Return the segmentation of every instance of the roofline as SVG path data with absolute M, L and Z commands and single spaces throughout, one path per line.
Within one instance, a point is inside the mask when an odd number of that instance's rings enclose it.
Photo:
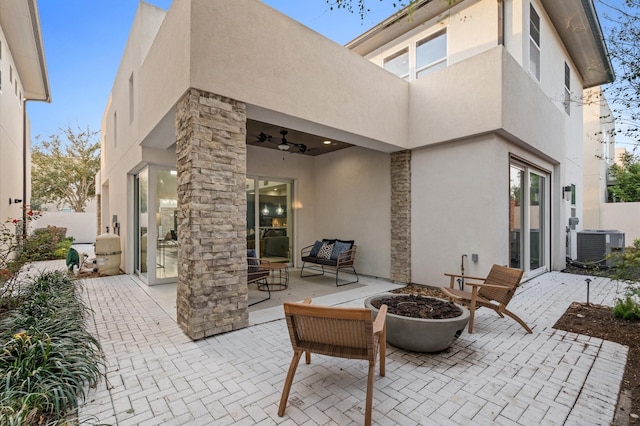
M 592 33 L 596 40 L 596 44 L 598 51 L 606 65 L 607 82 L 609 83 L 615 81 L 615 72 L 612 65 L 606 43 L 593 1 L 594 0 L 582 0 L 582 2 Z
M 37 50 L 37 54 L 40 67 L 40 71 L 42 78 L 43 87 L 45 94 L 44 98 L 32 98 L 28 100 L 36 100 L 48 102 L 51 102 L 51 96 L 45 54 L 40 22 L 37 4 L 37 0 L 26 0 L 29 10 L 32 26 L 33 35 Z

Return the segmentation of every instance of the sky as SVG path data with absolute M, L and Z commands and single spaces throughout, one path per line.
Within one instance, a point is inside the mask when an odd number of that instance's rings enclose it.
M 57 133 L 66 128 L 100 130 L 102 116 L 126 43 L 131 26 L 140 0 L 38 0 L 38 4 L 52 99 L 51 103 L 29 102 L 27 107 L 31 123 L 32 140 L 38 135 L 44 138 Z M 344 45 L 397 11 L 392 0 L 367 0 L 371 11 L 361 20 L 359 13 L 350 13 L 342 9 L 331 10 L 326 0 L 262 0 L 267 4 L 341 45 Z M 146 0 L 151 4 L 167 10 L 173 0 Z M 625 0 L 606 0 L 614 5 Z M 604 27 L 607 23 L 601 16 L 601 23 Z
M 101 120 L 138 6 L 140 0 L 38 0 L 38 4 L 50 86 L 52 103 L 29 102 L 27 108 L 31 123 L 32 141 L 38 135 L 44 138 L 57 133 L 66 128 L 100 130 Z M 338 43 L 344 45 L 398 10 L 392 6 L 392 1 L 369 0 L 372 10 L 362 21 L 358 13 L 352 14 L 342 9 L 331 11 L 325 0 L 262 0 L 267 4 Z M 172 0 L 148 0 L 146 1 L 167 11 Z

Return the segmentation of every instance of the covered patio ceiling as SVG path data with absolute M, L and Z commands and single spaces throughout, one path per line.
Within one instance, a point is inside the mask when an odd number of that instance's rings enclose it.
M 353 145 L 334 139 L 287 128 L 280 126 L 250 119 L 247 119 L 247 137 L 246 141 L 248 145 L 258 146 L 277 150 L 283 136 L 281 132 L 286 130 L 285 138 L 290 144 L 305 145 L 306 151 L 302 154 L 314 156 L 320 155 L 335 151 L 353 146 Z M 298 148 L 294 145 L 287 151 L 293 153 L 300 153 Z

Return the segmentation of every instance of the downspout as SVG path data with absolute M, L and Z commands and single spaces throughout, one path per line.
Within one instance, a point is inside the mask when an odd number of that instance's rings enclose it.
M 503 0 L 497 0 L 498 8 L 498 45 L 500 45 L 504 46 L 504 29 L 505 31 L 504 25 L 505 27 L 504 20 L 504 4 Z
M 23 98 L 22 104 L 23 108 L 23 159 L 22 163 L 23 167 L 23 173 L 22 180 L 23 178 L 22 199 L 22 239 L 26 241 L 27 235 L 27 168 L 27 135 L 26 126 L 27 122 L 26 105 L 28 99 Z

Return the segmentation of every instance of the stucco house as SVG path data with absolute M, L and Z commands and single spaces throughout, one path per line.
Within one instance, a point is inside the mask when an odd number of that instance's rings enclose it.
M 527 277 L 565 267 L 566 227 L 570 217 L 582 216 L 583 115 L 581 106 L 568 100 L 585 89 L 612 81 L 613 76 L 597 15 L 591 0 L 419 0 L 342 47 L 257 0 L 175 0 L 167 12 L 141 2 L 103 117 L 102 169 L 100 175 L 100 211 L 102 228 L 115 226 L 122 239 L 124 271 L 137 274 L 150 285 L 177 281 L 177 318 L 185 333 L 195 339 L 247 326 L 246 248 L 255 248 L 262 255 L 300 267 L 300 249 L 323 237 L 354 240 L 358 246 L 357 272 L 401 282 L 443 285 L 442 273 L 464 269 L 467 275 L 484 275 L 494 263 L 523 269 Z M 566 196 L 565 187 L 573 188 L 573 197 Z
M 0 220 L 3 222 L 9 218 L 21 218 L 23 213 L 22 208 L 24 203 L 28 203 L 30 195 L 30 126 L 26 109 L 27 101 L 43 101 L 50 102 L 50 91 L 37 4 L 36 0 L 0 0 Z

